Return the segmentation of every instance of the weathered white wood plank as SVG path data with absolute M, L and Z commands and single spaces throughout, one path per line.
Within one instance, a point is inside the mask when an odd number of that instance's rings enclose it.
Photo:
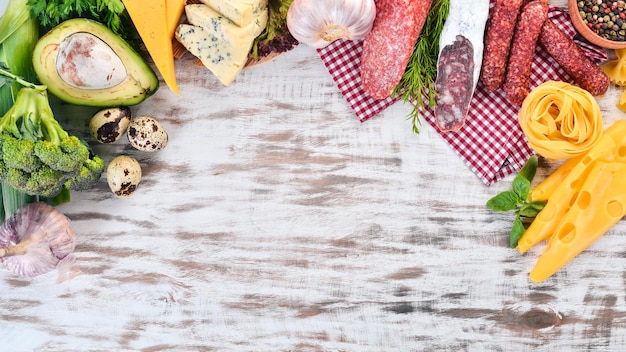
M 523 256 L 506 247 L 512 216 L 490 212 L 484 205 L 487 199 L 510 186 L 512 176 L 489 188 L 483 185 L 432 129 L 425 125 L 421 135 L 414 135 L 406 118 L 409 108 L 399 103 L 362 125 L 356 120 L 313 50 L 302 46 L 270 63 L 245 71 L 232 86 L 224 88 L 208 71 L 192 66 L 190 59 L 179 63 L 180 98 L 163 89 L 132 112 L 158 117 L 169 131 L 171 143 L 162 151 L 150 155 L 133 150 L 124 141 L 96 148 L 107 161 L 120 152 L 137 157 L 144 168 L 144 179 L 134 197 L 122 200 L 112 198 L 103 179 L 93 191 L 74 194 L 73 202 L 59 207 L 72 219 L 77 235 L 77 265 L 84 273 L 68 282 L 55 286 L 55 272 L 27 281 L 0 270 L 3 299 L 0 303 L 0 339 L 10 351 L 84 351 L 88 350 L 135 351 L 483 351 L 622 350 L 626 334 L 624 296 L 626 225 L 623 221 L 547 282 L 533 285 L 526 277 L 544 247 L 539 246 Z M 625 115 L 613 106 L 621 91 L 615 89 L 600 100 L 606 119 L 622 119 Z M 90 110 L 63 109 L 75 127 L 86 126 Z M 537 179 L 544 177 L 556 166 L 543 161 Z

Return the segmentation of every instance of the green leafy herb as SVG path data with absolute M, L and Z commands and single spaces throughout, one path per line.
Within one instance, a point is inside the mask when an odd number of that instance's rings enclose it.
M 525 164 L 515 177 L 512 184 L 512 190 L 504 191 L 500 193 L 488 200 L 486 206 L 493 210 L 500 212 L 515 211 L 515 220 L 510 235 L 510 244 L 511 248 L 515 248 L 525 231 L 525 225 L 533 220 L 544 207 L 547 202 L 541 201 L 528 202 L 528 198 L 531 188 L 531 183 L 536 173 L 538 165 L 538 157 L 534 154 Z
M 406 69 L 399 83 L 391 95 L 398 97 L 403 101 L 412 104 L 414 108 L 407 118 L 412 120 L 412 128 L 414 133 L 419 134 L 421 125 L 420 116 L 420 111 L 426 106 L 433 108 L 435 104 L 436 92 L 434 88 L 434 84 L 437 73 L 437 62 L 439 51 L 439 40 L 444 24 L 449 12 L 449 0 L 434 0 L 413 52 L 410 58 Z
M 44 27 L 50 28 L 55 26 L 66 20 L 73 18 L 87 18 L 95 20 L 105 25 L 118 35 L 130 43 L 135 43 L 138 37 L 136 30 L 121 0 L 27 0 L 31 16 L 38 18 L 40 24 Z
M 264 31 L 255 39 L 251 51 L 251 57 L 256 60 L 273 53 L 282 53 L 290 50 L 298 44 L 298 41 L 292 36 L 287 27 L 286 20 L 288 10 L 293 0 L 268 0 L 269 15 L 268 22 Z

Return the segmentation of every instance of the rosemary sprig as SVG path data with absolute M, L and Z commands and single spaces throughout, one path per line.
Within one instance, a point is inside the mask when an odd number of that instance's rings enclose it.
M 427 18 L 411 56 L 406 69 L 399 83 L 392 94 L 392 96 L 398 97 L 403 101 L 412 104 L 414 108 L 406 119 L 411 119 L 413 132 L 419 135 L 421 126 L 420 115 L 420 110 L 426 105 L 434 109 L 436 93 L 434 86 L 437 73 L 437 62 L 439 50 L 439 40 L 444 24 L 449 12 L 449 0 L 434 0 L 432 4 Z

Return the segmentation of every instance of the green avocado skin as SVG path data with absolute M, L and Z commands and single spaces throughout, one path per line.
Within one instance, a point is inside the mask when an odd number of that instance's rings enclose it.
M 75 18 L 63 22 L 53 28 L 39 39 L 33 50 L 33 66 L 38 79 L 43 84 L 47 86 L 48 91 L 62 101 L 75 105 L 105 107 L 130 106 L 138 104 L 156 92 L 159 86 L 159 81 L 154 71 L 146 61 L 125 41 L 104 25 L 96 21 L 82 18 Z M 77 33 L 93 35 L 108 45 L 123 63 L 126 70 L 125 78 L 120 83 L 113 86 L 99 88 L 95 87 L 80 87 L 76 85 L 69 84 L 61 78 L 57 70 L 59 53 L 66 39 Z M 82 61 L 70 62 L 74 66 L 81 65 Z M 91 66 L 95 65 L 97 70 L 97 62 L 85 63 Z M 80 71 L 81 67 L 75 67 L 76 71 Z

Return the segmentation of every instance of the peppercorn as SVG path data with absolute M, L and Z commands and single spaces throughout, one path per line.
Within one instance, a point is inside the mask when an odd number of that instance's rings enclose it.
M 581 18 L 590 29 L 600 36 L 609 40 L 618 41 L 622 41 L 626 40 L 624 35 L 619 32 L 626 29 L 626 5 L 626 1 L 622 0 L 617 1 L 599 0 L 578 0 L 577 5 Z

